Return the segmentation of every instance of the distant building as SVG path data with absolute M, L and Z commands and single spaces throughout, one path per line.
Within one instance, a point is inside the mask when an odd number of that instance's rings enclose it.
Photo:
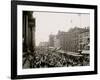
M 58 34 L 55 36 L 54 41 L 54 47 L 56 47 L 60 48 L 65 51 L 76 52 L 78 52 L 79 48 L 79 42 L 81 45 L 80 40 L 81 38 L 85 44 L 87 43 L 86 38 L 87 38 L 89 42 L 89 28 L 80 28 L 76 27 L 71 29 L 67 32 L 62 31 L 58 31 Z M 79 36 L 80 34 L 80 38 Z
M 90 33 L 91 32 L 87 31 L 85 32 L 84 32 L 80 34 L 79 35 L 79 49 L 81 50 L 85 50 L 86 53 L 87 49 L 89 52 L 90 48 Z
M 78 37 L 77 33 L 71 32 L 69 32 L 59 31 L 57 35 L 57 39 L 59 39 L 59 45 L 61 49 L 65 51 L 69 51 L 76 52 L 78 49 L 77 44 L 78 46 Z
M 50 47 L 54 47 L 54 41 L 55 35 L 51 35 L 53 34 L 49 35 L 49 45 Z
M 54 38 L 54 47 L 56 48 L 60 48 L 61 47 L 59 37 L 58 39 L 56 35 Z
M 80 50 L 82 55 L 84 55 L 84 61 L 85 59 L 84 64 L 85 65 L 90 65 L 90 35 L 89 28 L 87 31 L 83 32 L 80 34 L 79 35 L 79 50 Z
M 47 42 L 40 42 L 39 45 L 39 47 L 48 47 L 49 45 L 49 43 Z
M 52 47 L 59 48 L 65 51 L 74 52 L 78 52 L 78 50 L 79 50 L 81 45 L 79 45 L 84 43 L 85 44 L 89 43 L 89 38 L 90 40 L 89 35 L 89 28 L 82 28 L 74 27 L 76 28 L 71 28 L 68 32 L 60 31 L 58 31 L 57 35 L 50 35 L 49 38 L 49 46 Z M 82 43 L 81 41 L 82 39 Z

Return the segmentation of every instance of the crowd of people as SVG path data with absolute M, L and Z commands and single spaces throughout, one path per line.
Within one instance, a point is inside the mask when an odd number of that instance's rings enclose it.
M 84 57 L 83 55 L 79 56 L 80 55 L 75 56 L 77 55 L 73 56 L 75 55 L 70 55 L 66 53 L 62 53 L 58 51 L 60 50 L 57 51 L 56 49 L 53 50 L 48 48 L 48 49 L 42 47 L 38 47 L 37 49 L 36 47 L 35 53 L 33 57 L 34 57 L 31 61 L 32 68 L 40 68 L 49 67 L 47 68 L 52 67 L 61 67 L 68 66 L 66 67 L 71 66 L 84 66 L 89 65 L 89 58 Z

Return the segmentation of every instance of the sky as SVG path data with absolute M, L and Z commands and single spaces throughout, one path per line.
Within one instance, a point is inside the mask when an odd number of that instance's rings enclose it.
M 35 34 L 36 38 L 35 36 L 36 42 L 36 46 L 41 42 L 45 42 L 46 40 L 46 43 L 49 39 L 49 35 L 52 34 L 56 35 L 60 29 L 60 31 L 64 31 L 67 32 L 70 28 L 74 28 L 75 26 L 83 28 L 84 27 L 89 27 L 90 23 L 90 15 L 88 14 L 80 13 L 82 14 L 74 13 L 60 13 L 46 12 L 33 12 L 33 17 L 35 18 L 36 22 L 36 30 L 35 28 L 36 32 Z

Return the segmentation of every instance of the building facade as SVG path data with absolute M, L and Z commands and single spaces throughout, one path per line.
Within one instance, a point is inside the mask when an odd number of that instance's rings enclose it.
M 77 33 L 72 32 L 74 33 L 67 32 L 59 31 L 57 35 L 57 37 L 59 40 L 59 46 L 62 50 L 67 51 L 73 52 L 77 52 L 78 48 L 77 44 L 78 46 L 78 37 Z
M 54 41 L 55 35 L 51 35 L 53 34 L 49 35 L 49 45 L 50 47 L 54 47 Z
M 57 48 L 61 48 L 60 41 L 58 37 L 56 35 L 54 38 L 54 47 Z
M 29 49 L 32 53 L 34 51 L 35 43 L 35 18 L 33 16 L 33 11 L 23 11 L 23 52 L 27 52 Z
M 48 47 L 49 45 L 49 43 L 47 42 L 40 42 L 39 45 L 39 47 Z
M 90 33 L 91 32 L 87 31 L 82 33 L 79 35 L 79 49 L 82 50 L 89 51 L 90 49 Z
M 23 11 L 23 19 L 22 17 L 23 21 L 22 19 L 23 23 L 22 27 L 23 29 L 22 28 L 23 32 L 23 37 L 22 35 L 23 42 L 22 40 L 23 44 L 23 56 L 21 57 L 23 57 L 22 61 L 23 61 L 22 65 L 23 63 L 23 68 L 32 68 L 32 63 L 33 65 L 32 60 L 34 59 L 35 51 L 35 18 L 33 16 L 33 11 Z

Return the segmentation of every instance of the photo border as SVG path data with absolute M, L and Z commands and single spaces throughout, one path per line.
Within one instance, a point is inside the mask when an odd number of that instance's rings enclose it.
M 72 4 L 56 3 L 41 2 L 25 1 L 11 1 L 11 78 L 13 79 L 17 79 L 32 78 L 37 78 L 48 77 L 52 77 L 65 76 L 69 76 L 80 75 L 84 75 L 97 74 L 97 6 L 95 5 L 88 5 Z M 94 11 L 94 54 L 95 52 L 94 59 L 94 71 L 90 71 L 74 72 L 69 72 L 57 73 L 41 74 L 33 74 L 21 75 L 17 75 L 17 33 L 18 35 L 17 30 L 17 5 L 29 5 L 33 6 L 32 5 L 36 6 L 55 7 L 71 8 L 75 8 L 88 9 L 93 9 Z

